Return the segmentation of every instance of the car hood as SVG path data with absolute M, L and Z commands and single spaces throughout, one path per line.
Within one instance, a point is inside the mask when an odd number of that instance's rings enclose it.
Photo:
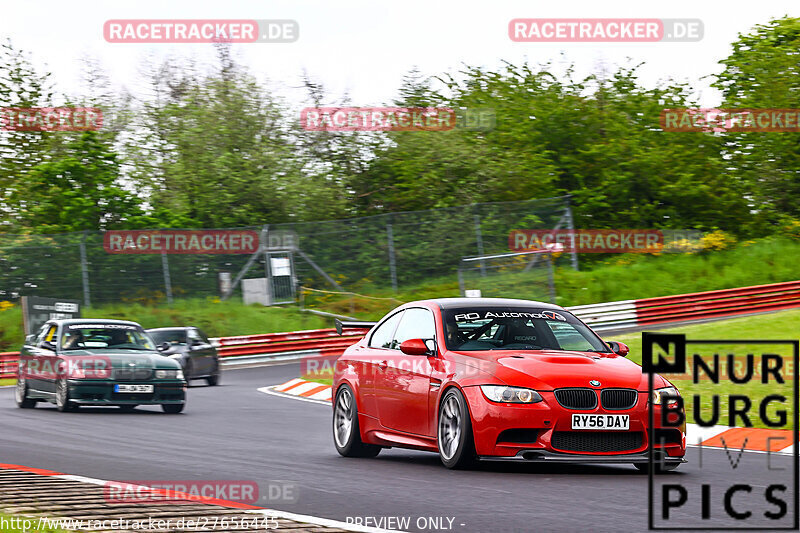
M 600 388 L 618 387 L 648 390 L 647 376 L 639 365 L 621 356 L 615 354 L 569 351 L 543 351 L 502 351 L 482 352 L 480 358 L 472 356 L 477 364 L 484 367 L 497 378 L 508 385 L 532 388 L 540 390 L 551 390 L 564 387 L 590 387 L 590 381 L 595 380 L 601 383 Z M 664 386 L 664 380 L 656 375 L 655 387 Z M 469 352 L 462 352 L 458 355 L 467 355 Z
M 179 362 L 154 352 L 136 352 L 132 351 L 126 352 L 80 350 L 69 351 L 69 357 L 73 356 L 94 357 L 107 359 L 111 364 L 112 368 L 119 369 L 125 368 L 130 369 L 177 369 L 181 368 Z

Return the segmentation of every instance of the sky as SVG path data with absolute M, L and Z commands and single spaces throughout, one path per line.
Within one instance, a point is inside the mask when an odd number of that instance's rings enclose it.
M 58 90 L 71 94 L 81 94 L 81 58 L 97 58 L 115 84 L 142 98 L 148 92 L 141 75 L 144 65 L 171 56 L 213 62 L 214 52 L 211 44 L 150 44 L 105 42 L 102 24 L 110 19 L 293 19 L 299 23 L 300 38 L 294 43 L 253 43 L 233 45 L 234 55 L 260 80 L 268 83 L 292 103 L 301 105 L 306 95 L 301 83 L 303 72 L 324 85 L 334 105 L 347 93 L 353 106 L 382 105 L 395 98 L 404 74 L 415 67 L 427 75 L 457 72 L 462 65 L 497 67 L 502 61 L 539 63 L 552 62 L 562 68 L 573 63 L 578 76 L 613 69 L 618 65 L 646 63 L 639 71 L 641 82 L 648 87 L 668 78 L 688 82 L 698 90 L 696 96 L 704 107 L 718 104 L 720 97 L 705 76 L 722 71 L 718 62 L 727 56 L 738 33 L 746 33 L 754 26 L 786 15 L 800 17 L 800 3 L 796 0 L 760 0 L 756 2 L 691 1 L 677 0 L 657 4 L 638 1 L 574 1 L 376 0 L 296 0 L 290 1 L 130 0 L 5 0 L 0 25 L 0 36 L 32 54 L 35 64 L 52 72 Z M 507 31 L 509 20 L 516 18 L 691 18 L 703 20 L 704 37 L 700 42 L 626 43 L 512 43 Z

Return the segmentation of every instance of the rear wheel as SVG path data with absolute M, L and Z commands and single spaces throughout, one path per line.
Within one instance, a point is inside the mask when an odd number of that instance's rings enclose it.
M 476 459 L 470 415 L 466 402 L 461 392 L 456 388 L 451 388 L 444 394 L 439 411 L 437 438 L 440 457 L 443 464 L 448 468 L 454 469 L 459 468 L 466 468 L 473 465 Z
M 356 402 L 351 388 L 347 385 L 342 385 L 336 395 L 333 419 L 333 433 L 335 446 L 339 454 L 345 457 L 376 457 L 379 453 L 382 447 L 374 445 L 363 443 L 361 439 Z
M 165 413 L 172 414 L 176 414 L 181 413 L 184 409 L 185 404 L 162 404 L 162 409 Z
M 70 400 L 69 389 L 66 379 L 61 378 L 56 383 L 56 405 L 58 410 L 62 412 L 77 410 L 78 405 Z
M 23 408 L 35 408 L 37 401 L 28 398 L 28 388 L 26 378 L 23 376 L 19 376 L 17 382 L 15 393 L 15 400 L 18 407 Z

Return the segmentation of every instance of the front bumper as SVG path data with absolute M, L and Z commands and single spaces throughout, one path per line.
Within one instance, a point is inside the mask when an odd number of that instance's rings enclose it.
M 477 456 L 484 458 L 495 457 L 499 458 L 548 461 L 569 460 L 576 462 L 648 462 L 649 430 L 648 394 L 640 391 L 636 404 L 630 410 L 605 410 L 599 406 L 589 410 L 569 410 L 562 407 L 556 400 L 553 392 L 542 391 L 543 402 L 531 404 L 512 404 L 491 402 L 485 397 L 478 386 L 470 386 L 462 389 L 469 405 Z M 654 431 L 658 433 L 653 449 L 670 461 L 679 461 L 685 454 L 686 447 L 685 428 L 660 427 L 660 407 L 656 407 Z M 620 414 L 629 415 L 629 430 L 616 432 L 597 430 L 571 430 L 572 415 L 577 413 L 584 414 Z M 566 436 L 585 437 L 600 437 L 601 432 L 610 435 L 612 444 L 617 437 L 629 436 L 632 444 L 597 450 L 596 446 L 589 446 L 585 449 L 564 449 L 558 447 L 559 443 L 571 439 L 553 438 Z M 667 435 L 665 442 L 659 440 Z
M 102 381 L 68 380 L 70 401 L 82 405 L 143 405 L 184 404 L 186 397 L 186 382 L 182 380 L 117 381 Z M 119 384 L 153 385 L 154 389 L 153 393 L 120 393 L 114 392 L 114 385 Z

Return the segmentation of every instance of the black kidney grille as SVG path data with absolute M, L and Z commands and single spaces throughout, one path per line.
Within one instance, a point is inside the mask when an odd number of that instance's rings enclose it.
M 576 410 L 583 410 L 592 409 L 597 406 L 597 396 L 594 390 L 586 388 L 573 388 L 571 389 L 558 389 L 554 391 L 555 396 L 559 404 L 564 408 Z
M 643 432 L 583 432 L 555 431 L 552 436 L 551 443 L 553 448 L 566 451 L 587 452 L 616 452 L 634 450 L 640 448 L 643 443 Z
M 628 389 L 606 389 L 601 392 L 601 404 L 604 409 L 613 410 L 623 410 L 632 408 L 636 403 L 638 398 L 638 394 L 636 390 Z

